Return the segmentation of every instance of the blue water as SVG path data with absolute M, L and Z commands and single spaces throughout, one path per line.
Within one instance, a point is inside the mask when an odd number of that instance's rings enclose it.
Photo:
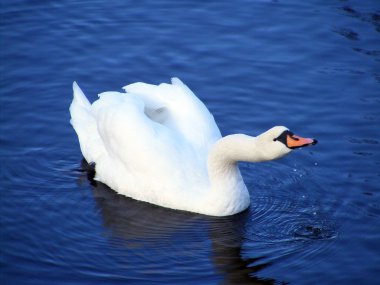
M 1 0 L 1 92 L 0 163 L 1 167 L 0 218 L 0 284 L 322 284 L 379 284 L 380 258 L 380 1 L 373 0 L 321 1 L 323 0 L 192 1 L 9 1 Z M 204 101 L 214 116 L 223 134 L 240 133 L 256 135 L 275 125 L 286 125 L 296 134 L 318 138 L 318 145 L 296 151 L 282 160 L 259 164 L 241 164 L 241 169 L 251 195 L 251 208 L 235 217 L 215 218 L 165 209 L 120 196 L 104 185 L 94 182 L 85 170 L 76 135 L 70 125 L 68 108 L 72 98 L 71 84 L 75 79 L 92 101 L 98 92 L 117 89 L 131 82 L 142 81 L 156 84 L 169 81 L 171 76 L 178 76 Z

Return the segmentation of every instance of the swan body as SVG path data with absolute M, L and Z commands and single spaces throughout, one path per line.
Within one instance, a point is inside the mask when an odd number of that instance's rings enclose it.
M 154 85 L 143 83 L 134 83 L 124 87 L 125 92 L 106 92 L 99 94 L 99 99 L 91 105 L 77 84 L 73 84 L 74 98 L 70 107 L 71 123 L 77 134 L 83 156 L 89 163 L 94 162 L 96 172 L 95 179 L 104 183 L 121 194 L 136 199 L 165 207 L 216 216 L 231 215 L 242 211 L 249 207 L 250 201 L 249 194 L 237 165 L 238 161 L 260 162 L 282 157 L 294 149 L 286 144 L 286 136 L 279 140 L 280 136 L 290 132 L 284 127 L 275 127 L 256 137 L 239 134 L 222 137 L 213 117 L 205 106 L 186 85 L 177 78 L 173 78 L 171 84 Z M 294 147 L 303 146 L 316 143 L 310 139 L 303 141 Z

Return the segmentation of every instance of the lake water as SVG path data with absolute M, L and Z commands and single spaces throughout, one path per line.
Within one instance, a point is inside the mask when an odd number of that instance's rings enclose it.
M 315 284 L 379 284 L 380 267 L 380 2 L 376 0 L 329 1 L 325 0 L 188 1 L 9 1 L 1 0 L 1 113 L 0 280 L 1 284 Z M 275 125 L 286 125 L 296 134 L 318 138 L 318 145 L 296 151 L 282 160 L 259 164 L 241 164 L 241 170 L 251 195 L 251 208 L 233 217 L 216 218 L 165 209 L 120 196 L 104 185 L 91 181 L 85 171 L 76 135 L 69 123 L 69 106 L 72 99 L 72 83 L 75 79 L 92 101 L 101 91 L 116 90 L 131 82 L 142 81 L 156 84 L 169 81 L 172 76 L 180 77 L 210 109 L 224 135 L 234 133 L 258 134 Z

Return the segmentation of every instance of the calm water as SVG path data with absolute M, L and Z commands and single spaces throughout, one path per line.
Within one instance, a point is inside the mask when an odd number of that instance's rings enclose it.
M 336 1 L 266 0 L 213 2 L 193 1 L 9 1 L 1 0 L 1 150 L 1 204 L 0 284 L 318 284 L 379 284 L 380 267 L 380 2 L 376 0 Z M 251 195 L 251 209 L 234 217 L 215 218 L 164 209 L 120 196 L 104 185 L 93 183 L 81 164 L 82 158 L 75 133 L 69 123 L 68 109 L 72 96 L 71 84 L 75 79 L 93 101 L 100 91 L 119 89 L 127 83 L 142 81 L 153 83 L 168 82 L 171 76 L 179 76 L 204 101 L 214 115 L 223 134 L 240 133 L 255 135 L 275 125 L 285 125 L 300 135 L 316 137 L 320 142 L 316 147 L 296 151 L 282 160 L 261 164 L 240 164 Z

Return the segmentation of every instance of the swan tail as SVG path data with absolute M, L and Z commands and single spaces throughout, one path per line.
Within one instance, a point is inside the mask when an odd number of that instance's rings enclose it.
M 87 109 L 90 109 L 91 105 L 90 103 L 79 86 L 75 80 L 73 83 L 73 93 L 74 99 L 78 105 L 79 105 Z
M 70 122 L 74 129 L 78 137 L 82 154 L 88 163 L 94 162 L 99 155 L 103 147 L 97 130 L 96 121 L 92 113 L 91 105 L 81 89 L 75 81 L 73 84 L 73 100 L 70 106 L 70 110 L 71 118 Z
M 88 124 L 91 124 L 94 119 L 91 113 L 91 105 L 90 103 L 76 82 L 74 82 L 73 85 L 73 100 L 70 106 L 71 121 L 70 121 L 74 128 L 77 132 L 78 133 L 77 129 L 85 128 Z

